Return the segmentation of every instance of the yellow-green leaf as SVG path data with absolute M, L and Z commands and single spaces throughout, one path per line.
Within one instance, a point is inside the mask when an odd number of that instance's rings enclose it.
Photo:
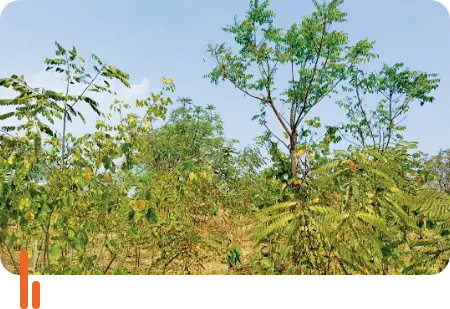
M 304 149 L 299 150 L 296 155 L 298 157 L 299 157 L 303 156 L 306 152 L 306 148 L 302 148 Z
M 191 181 L 195 181 L 193 180 L 197 179 L 197 175 L 195 173 L 191 172 L 189 175 L 189 180 Z
M 30 207 L 31 206 L 31 202 L 29 198 L 22 198 L 19 203 L 19 209 L 22 210 L 23 210 Z
M 92 170 L 89 166 L 85 171 L 84 175 L 83 176 L 83 177 L 86 182 L 90 182 L 90 179 L 91 181 L 93 171 Z
M 52 245 L 49 250 L 49 255 L 53 260 L 57 260 L 61 257 L 62 253 L 62 249 L 60 245 Z
M 75 238 L 75 234 L 73 230 L 69 230 L 68 233 L 68 237 L 71 241 L 72 240 Z
M 12 165 L 14 161 L 15 154 L 14 153 L 10 155 L 7 161 L 8 163 L 8 164 Z

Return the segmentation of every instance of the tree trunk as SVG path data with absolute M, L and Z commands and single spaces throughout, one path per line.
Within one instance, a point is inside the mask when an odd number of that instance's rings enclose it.
M 297 144 L 297 138 L 295 133 L 293 132 L 290 138 L 290 149 L 291 169 L 292 177 L 295 181 L 298 178 L 297 167 L 296 148 Z
M 300 185 L 297 184 L 296 180 L 298 180 L 298 172 L 297 167 L 298 169 L 296 153 L 297 141 L 297 136 L 295 132 L 293 132 L 290 138 L 290 148 L 289 152 L 290 152 L 291 167 L 291 171 L 293 182 L 292 187 L 295 193 L 297 201 L 297 207 L 301 208 L 300 195 Z
M 65 103 L 64 107 L 63 126 L 62 146 L 62 158 L 61 156 L 62 161 L 61 165 L 61 169 L 65 170 L 65 162 L 66 144 L 66 134 L 67 116 L 67 104 Z

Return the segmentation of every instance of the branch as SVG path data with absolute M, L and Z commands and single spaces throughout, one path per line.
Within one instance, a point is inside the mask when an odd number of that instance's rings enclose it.
M 69 62 L 67 57 L 67 53 L 65 53 L 66 62 L 67 66 L 67 77 L 68 77 L 67 81 L 66 92 L 66 96 L 67 96 L 69 92 L 70 80 L 70 69 Z
M 305 67 L 307 62 L 307 58 L 306 56 L 303 62 L 300 67 L 299 71 L 299 78 L 296 91 L 294 86 L 295 96 L 295 105 L 293 118 L 294 120 L 294 126 L 295 124 L 295 119 L 297 119 L 298 115 L 297 116 L 299 106 L 298 103 L 299 99 L 298 98 L 298 93 L 300 90 L 303 78 L 303 75 L 300 74 L 300 71 L 304 69 L 305 69 Z
M 268 71 L 271 71 L 269 77 L 269 73 L 265 73 L 265 72 L 261 66 L 260 62 L 258 57 L 256 60 L 261 76 L 265 81 L 264 85 L 266 89 L 267 93 L 267 100 L 265 100 L 271 107 L 276 116 L 280 123 L 281 124 L 288 135 L 291 136 L 292 134 L 285 121 L 275 106 L 271 96 L 270 83 L 270 77 L 272 74 L 272 70 L 270 70 L 270 67 L 267 59 L 265 59 L 268 67 Z M 254 37 L 254 42 L 256 48 L 256 28 L 253 33 Z M 275 70 L 275 65 L 274 68 Z
M 358 147 L 360 147 L 362 146 L 356 143 L 351 141 L 345 137 L 345 136 L 341 131 L 340 129 L 339 132 L 342 138 L 346 140 L 348 142 Z
M 264 99 L 255 95 L 253 95 L 238 85 L 237 85 L 235 81 L 234 81 L 225 73 L 224 72 L 224 77 L 228 80 L 237 88 L 245 94 L 255 99 L 262 101 L 264 103 L 266 103 L 266 99 Z
M 388 132 L 388 136 L 386 144 L 384 142 L 384 137 L 383 140 L 383 147 L 382 152 L 383 154 L 384 150 L 388 148 L 390 143 L 393 129 L 394 119 L 392 116 L 393 112 L 392 91 L 391 90 L 389 98 L 389 123 Z
M 20 273 L 15 260 L 10 250 L 6 244 L 5 242 L 4 245 L 9 255 L 16 272 L 18 274 Z
M 282 125 L 284 129 L 289 136 L 293 135 L 292 134 L 291 129 L 290 131 L 282 117 L 276 108 L 272 100 L 271 100 L 268 102 L 276 116 L 279 121 Z
M 297 101 L 293 99 L 292 102 L 290 112 L 290 123 L 291 129 L 294 125 L 294 112 L 296 104 Z M 292 58 L 291 60 L 291 67 L 292 83 L 293 87 L 295 87 L 294 85 L 295 81 L 294 64 L 294 62 Z M 295 96 L 297 96 L 297 92 L 295 92 Z
M 291 136 L 292 134 L 291 130 L 288 127 L 285 121 L 282 116 L 276 108 L 272 99 L 271 95 L 270 84 L 270 77 L 264 74 L 260 64 L 258 62 L 258 68 L 262 77 L 266 79 L 265 87 L 267 92 L 268 97 L 265 101 L 269 104 L 277 118 L 281 124 L 288 135 Z
M 259 97 L 250 93 L 237 84 L 234 80 L 230 78 L 226 71 L 225 73 L 224 71 L 224 77 L 228 80 L 237 88 L 242 92 L 247 95 L 262 102 L 264 104 L 269 104 L 279 121 L 282 125 L 287 134 L 291 135 L 291 132 L 284 121 L 283 121 L 282 117 L 277 110 L 272 101 L 270 95 L 270 89 L 268 94 L 270 98 L 266 99 L 261 97 Z M 267 91 L 267 86 L 266 89 Z
M 0 133 L 7 135 L 13 138 L 16 137 L 14 136 L 8 132 L 2 129 L 0 129 Z
M 269 128 L 266 123 L 262 124 L 264 125 L 268 132 L 280 142 L 288 149 L 289 149 L 289 146 L 280 138 L 272 132 Z
M 397 126 L 404 121 L 407 117 L 406 114 L 403 118 L 393 125 Z
M 357 105 L 358 105 L 363 115 L 364 119 L 366 123 L 372 138 L 374 145 L 374 147 L 376 143 L 374 134 L 373 133 L 372 128 L 367 118 L 367 115 L 363 107 L 362 106 L 362 100 L 360 96 L 359 89 L 358 80 L 356 80 L 356 82 L 357 84 L 355 89 L 356 91 L 358 103 Z M 363 142 L 364 144 L 364 141 Z
M 327 32 L 326 21 L 327 23 L 326 15 L 321 38 L 320 45 L 317 52 L 317 57 L 313 68 L 313 72 L 309 83 L 308 88 L 303 99 L 303 106 L 301 112 L 300 110 L 299 118 L 300 120 L 301 115 L 304 113 L 307 108 L 307 103 L 308 97 L 312 88 L 313 83 L 317 72 L 319 60 L 320 60 L 322 51 L 323 49 L 323 44 L 326 32 Z M 299 126 L 299 122 L 298 121 L 295 123 L 295 127 Z M 328 62 L 328 57 L 327 60 Z
M 81 98 L 84 94 L 90 87 L 97 78 L 100 73 L 100 70 L 96 75 L 90 82 L 87 86 L 79 96 L 78 100 L 74 102 L 71 106 L 72 109 L 76 103 L 79 102 L 79 98 Z

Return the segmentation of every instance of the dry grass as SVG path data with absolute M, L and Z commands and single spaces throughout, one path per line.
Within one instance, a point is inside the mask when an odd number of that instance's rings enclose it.
M 202 238 L 217 244 L 215 248 L 209 252 L 201 252 L 206 257 L 204 263 L 197 268 L 200 269 L 194 273 L 197 275 L 247 275 L 251 274 L 251 270 L 248 264 L 251 258 L 257 256 L 258 247 L 250 238 L 249 231 L 250 227 L 251 217 L 239 215 L 234 216 L 220 209 L 218 215 L 208 220 L 200 226 L 200 234 Z M 16 274 L 19 267 L 19 258 L 20 252 L 19 248 L 12 248 L 11 254 L 17 267 L 15 267 L 6 246 L 0 246 L 0 258 L 3 265 L 9 272 Z M 109 274 L 116 268 L 122 265 L 129 269 L 133 269 L 136 262 L 135 252 L 124 252 L 121 256 L 117 256 L 111 264 Z M 242 264 L 231 268 L 225 263 L 227 248 L 230 243 L 240 248 L 242 255 Z M 139 267 L 136 271 L 137 274 L 147 274 L 152 264 L 150 249 L 143 249 L 140 253 L 141 257 Z M 113 257 L 107 250 L 103 250 L 102 257 L 98 265 L 108 265 Z M 102 244 L 103 235 L 97 235 L 98 243 L 98 252 Z M 170 275 L 171 271 L 166 273 Z

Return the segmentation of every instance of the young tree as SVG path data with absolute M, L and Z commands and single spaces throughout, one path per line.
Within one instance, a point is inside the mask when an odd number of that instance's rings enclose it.
M 235 52 L 224 44 L 214 46 L 210 45 L 208 51 L 216 66 L 207 76 L 215 84 L 225 80 L 230 82 L 244 94 L 257 100 L 262 106 L 261 113 L 256 117 L 277 140 L 286 146 L 289 152 L 292 178 L 297 180 L 299 173 L 297 153 L 299 144 L 302 122 L 311 110 L 315 106 L 334 93 L 341 82 L 347 79 L 355 66 L 376 56 L 371 51 L 373 43 L 366 40 L 359 41 L 354 45 L 350 45 L 348 35 L 336 29 L 337 25 L 346 21 L 346 14 L 340 9 L 344 0 L 333 0 L 328 3 L 321 3 L 314 1 L 315 11 L 309 16 L 305 17 L 300 25 L 294 24 L 287 31 L 276 27 L 274 21 L 275 13 L 270 10 L 268 1 L 251 0 L 245 19 L 223 29 L 233 35 L 239 49 Z M 280 138 L 276 136 L 267 124 L 266 117 L 267 109 L 274 114 L 290 142 L 286 143 Z M 278 76 L 276 71 L 287 68 L 290 73 L 288 77 Z M 277 92 L 278 87 L 283 90 Z
M 127 87 L 131 87 L 128 81 L 129 75 L 112 66 L 101 61 L 96 55 L 92 54 L 92 58 L 96 63 L 93 67 L 93 72 L 89 73 L 84 67 L 85 59 L 79 56 L 75 47 L 70 50 L 64 49 L 59 43 L 55 42 L 56 47 L 55 58 L 48 58 L 44 61 L 48 66 L 46 70 L 52 70 L 63 76 L 66 84 L 66 89 L 64 93 L 42 88 L 34 88 L 28 85 L 23 76 L 14 75 L 9 78 L 0 78 L 0 86 L 12 89 L 19 93 L 14 99 L 0 100 L 0 106 L 15 106 L 14 111 L 0 115 L 0 120 L 12 118 L 27 120 L 25 124 L 18 126 L 2 126 L 1 131 L 8 132 L 34 128 L 49 135 L 56 135 L 45 121 L 54 124 L 54 118 L 62 119 L 61 165 L 64 169 L 67 144 L 67 121 L 72 121 L 72 117 L 79 117 L 84 121 L 83 114 L 73 108 L 81 101 L 87 104 L 100 116 L 99 104 L 90 97 L 85 95 L 87 91 L 113 93 L 110 89 L 110 84 L 113 79 L 118 80 Z M 77 84 L 85 86 L 81 92 L 75 95 L 70 93 L 70 88 Z
M 343 101 L 337 103 L 346 110 L 349 122 L 338 129 L 349 135 L 356 141 L 349 141 L 359 147 L 371 146 L 382 153 L 394 143 L 402 141 L 403 137 L 400 133 L 406 129 L 401 124 L 413 104 L 417 103 L 422 106 L 435 100 L 430 93 L 438 87 L 439 81 L 436 74 L 432 74 L 411 70 L 405 67 L 403 63 L 397 63 L 392 66 L 384 65 L 380 72 L 367 74 L 357 68 L 351 73 L 350 87 L 345 90 L 354 92 L 353 96 L 349 96 Z M 379 99 L 376 109 L 370 109 L 365 102 Z
M 150 153 L 153 158 L 149 163 L 160 168 L 164 166 L 169 170 L 184 162 L 189 161 L 205 164 L 208 162 L 215 165 L 214 161 L 219 156 L 227 153 L 227 148 L 232 148 L 233 141 L 228 142 L 224 136 L 223 127 L 223 123 L 219 115 L 215 112 L 215 108 L 211 105 L 204 107 L 194 105 L 189 98 L 184 98 L 179 100 L 180 106 L 172 111 L 167 122 L 150 138 L 151 146 L 145 152 Z

